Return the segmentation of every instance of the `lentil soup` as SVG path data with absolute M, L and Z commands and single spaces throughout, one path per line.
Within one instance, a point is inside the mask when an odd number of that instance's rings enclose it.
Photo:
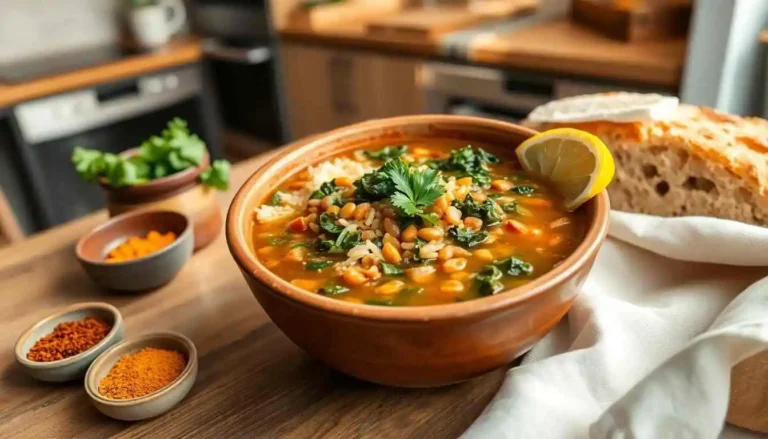
M 310 167 L 289 178 L 255 210 L 253 233 L 254 249 L 260 261 L 275 274 L 308 291 L 349 302 L 386 306 L 414 306 L 452 303 L 500 293 L 527 283 L 552 269 L 572 253 L 582 240 L 586 231 L 586 216 L 579 210 L 568 213 L 561 196 L 545 183 L 525 174 L 513 154 L 505 156 L 490 154 L 501 149 L 452 139 L 430 139 L 401 145 L 374 145 L 366 149 L 340 155 Z

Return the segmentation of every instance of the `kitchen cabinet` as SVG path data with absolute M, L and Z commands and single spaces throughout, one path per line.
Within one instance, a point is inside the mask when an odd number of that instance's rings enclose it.
M 401 115 L 422 113 L 424 107 L 422 94 L 417 80 L 421 63 L 420 59 L 379 54 L 361 51 L 329 48 L 284 41 L 281 46 L 281 69 L 290 130 L 294 139 L 300 138 L 364 120 Z

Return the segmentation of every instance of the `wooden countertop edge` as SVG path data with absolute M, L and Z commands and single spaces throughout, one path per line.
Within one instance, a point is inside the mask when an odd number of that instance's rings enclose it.
M 352 49 L 371 50 L 379 50 L 385 52 L 402 55 L 434 57 L 439 55 L 439 43 L 435 41 L 411 40 L 387 38 L 381 38 L 363 33 L 320 32 L 311 29 L 294 27 L 282 29 L 279 33 L 280 40 L 313 44 L 332 44 Z
M 103 65 L 17 84 L 0 85 L 0 108 L 14 105 L 26 101 L 75 89 L 83 88 L 112 81 L 139 75 L 199 61 L 202 57 L 202 41 L 196 38 L 190 37 L 174 41 L 162 51 L 131 56 L 124 59 Z

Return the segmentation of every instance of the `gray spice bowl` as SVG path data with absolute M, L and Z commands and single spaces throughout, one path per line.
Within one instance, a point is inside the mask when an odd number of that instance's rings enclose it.
M 140 210 L 117 216 L 96 228 L 91 232 L 80 239 L 76 248 L 76 255 L 86 273 L 98 284 L 109 289 L 125 291 L 143 291 L 159 287 L 171 281 L 189 260 L 192 255 L 194 246 L 194 236 L 192 223 L 186 215 L 177 212 L 156 210 Z M 110 263 L 105 260 L 109 252 L 130 237 L 138 236 L 145 237 L 152 229 L 161 233 L 172 232 L 176 234 L 176 240 L 165 248 L 143 257 L 123 262 Z
M 17 361 L 28 374 L 37 379 L 50 382 L 63 382 L 79 379 L 83 377 L 91 364 L 100 354 L 123 339 L 124 333 L 123 319 L 119 311 L 114 306 L 100 302 L 90 302 L 73 305 L 43 319 L 25 331 L 19 338 L 15 347 L 15 356 Z M 54 330 L 59 323 L 79 320 L 89 316 L 101 319 L 113 327 L 104 339 L 89 349 L 79 354 L 60 360 L 49 362 L 36 362 L 27 359 L 27 354 L 37 341 Z
M 114 346 L 105 352 L 93 362 L 86 375 L 84 386 L 95 407 L 104 414 L 113 418 L 126 421 L 133 421 L 151 418 L 159 415 L 171 409 L 184 399 L 193 386 L 197 376 L 198 366 L 197 351 L 193 343 L 186 337 L 180 334 L 171 332 L 163 332 L 144 335 L 138 338 L 124 342 Z M 137 398 L 122 400 L 111 399 L 101 395 L 99 391 L 99 384 L 119 359 L 125 355 L 134 353 L 146 347 L 175 350 L 183 354 L 187 361 L 185 368 L 179 376 L 170 384 L 150 394 Z

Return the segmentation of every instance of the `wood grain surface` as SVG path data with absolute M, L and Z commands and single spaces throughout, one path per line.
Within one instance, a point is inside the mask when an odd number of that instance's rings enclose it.
M 174 281 L 160 289 L 136 296 L 102 291 L 85 276 L 75 257 L 73 248 L 78 238 L 108 217 L 102 212 L 62 226 L 0 250 L 0 342 L 4 348 L 0 352 L 0 438 L 206 437 L 373 438 L 448 438 L 458 436 L 478 416 L 500 385 L 504 371 L 498 370 L 472 381 L 444 388 L 418 390 L 389 388 L 362 382 L 343 375 L 304 354 L 273 325 L 250 292 L 229 253 L 222 235 L 208 247 L 197 253 Z M 87 301 L 105 301 L 117 307 L 125 317 L 126 339 L 154 331 L 168 330 L 182 332 L 194 342 L 199 352 L 199 377 L 189 396 L 175 409 L 153 420 L 131 423 L 112 420 L 100 414 L 90 403 L 81 381 L 64 384 L 48 384 L 28 378 L 16 364 L 12 351 L 17 337 L 36 321 L 67 305 Z M 235 191 L 257 167 L 264 157 L 237 164 L 233 171 L 232 189 L 220 198 L 222 210 L 227 207 Z
M 473 41 L 470 56 L 471 61 L 517 68 L 549 71 L 562 74 L 578 75 L 672 87 L 679 85 L 685 60 L 686 40 L 682 38 L 659 41 L 649 41 L 628 43 L 612 39 L 586 27 L 561 19 L 509 33 L 477 38 Z
M 81 69 L 75 71 L 28 81 L 17 84 L 0 84 L 0 108 L 48 95 L 108 82 L 198 61 L 202 58 L 202 42 L 193 36 L 174 40 L 161 50 L 127 57 L 123 59 L 98 66 Z
M 472 40 L 469 61 L 507 68 L 520 68 L 566 75 L 595 77 L 618 81 L 627 81 L 675 88 L 679 86 L 685 60 L 686 40 L 682 38 L 660 41 L 629 43 L 615 40 L 589 29 L 566 20 L 557 20 L 507 33 L 487 34 L 479 36 Z M 428 38 L 406 38 L 367 32 L 367 22 L 363 20 L 352 23 L 343 23 L 328 29 L 313 29 L 307 26 L 286 27 L 280 31 L 281 37 L 289 41 L 297 41 L 383 51 L 396 54 L 436 57 L 439 53 L 441 35 L 435 35 Z

